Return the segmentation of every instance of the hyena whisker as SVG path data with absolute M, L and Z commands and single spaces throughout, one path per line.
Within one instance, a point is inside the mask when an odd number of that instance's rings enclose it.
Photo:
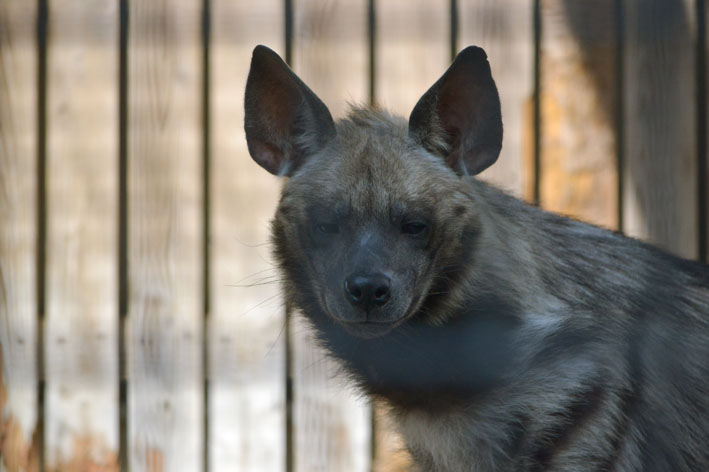
M 245 276 L 239 280 L 235 282 L 240 283 L 250 278 L 269 272 L 274 274 L 278 274 L 278 270 L 277 267 L 272 265 L 272 266 L 250 274 Z
M 275 347 L 279 342 L 283 336 L 283 334 L 289 321 L 287 316 L 283 316 L 283 323 L 282 323 L 278 334 L 269 347 L 264 356 L 265 357 L 271 354 Z M 285 303 L 280 303 L 278 308 L 285 308 Z
M 280 277 L 275 277 L 271 278 L 267 278 L 261 279 L 252 283 L 244 284 L 225 284 L 226 287 L 237 288 L 249 288 L 259 286 L 269 285 L 281 283 L 284 279 Z
M 250 280 L 257 284 L 273 279 L 282 279 L 282 277 L 275 267 L 271 267 L 255 272 L 244 277 L 238 280 L 233 284 L 226 284 L 225 286 L 233 287 L 250 286 L 250 284 L 242 285 L 246 282 Z M 262 275 L 267 274 L 269 275 Z
M 275 294 L 266 298 L 260 302 L 253 306 L 249 307 L 246 311 L 242 312 L 239 316 L 245 316 L 249 314 L 253 311 L 264 306 L 265 305 L 269 303 L 275 299 L 280 299 L 281 295 L 279 294 Z M 284 303 L 280 303 L 279 305 L 284 305 Z
M 310 363 L 310 364 L 303 366 L 301 372 L 306 372 L 310 370 L 312 370 L 321 365 L 327 361 L 329 357 L 326 354 L 322 353 L 319 358 Z
M 247 248 L 256 248 L 265 247 L 269 247 L 273 244 L 269 241 L 268 241 L 257 243 L 248 243 L 237 238 L 233 239 L 240 245 Z

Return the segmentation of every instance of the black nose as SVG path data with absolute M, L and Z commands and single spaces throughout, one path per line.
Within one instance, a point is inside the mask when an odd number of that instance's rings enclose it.
M 390 298 L 390 279 L 383 274 L 379 273 L 367 275 L 356 274 L 347 278 L 344 283 L 345 296 L 354 306 L 358 306 L 366 311 L 370 311 L 373 307 L 384 305 Z

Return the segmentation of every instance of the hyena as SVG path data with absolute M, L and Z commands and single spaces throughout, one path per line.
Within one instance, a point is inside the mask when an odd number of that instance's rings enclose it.
M 267 171 L 286 178 L 272 226 L 275 259 L 283 275 L 286 302 L 308 317 L 318 338 L 364 392 L 387 403 L 419 470 L 448 471 L 709 471 L 709 266 L 672 256 L 638 240 L 535 208 L 473 177 L 495 162 L 502 146 L 502 127 L 499 97 L 484 50 L 473 46 L 461 51 L 450 67 L 419 100 L 407 121 L 376 108 L 356 107 L 336 123 L 325 105 L 272 50 L 259 45 L 254 51 L 245 93 L 245 129 L 250 155 Z

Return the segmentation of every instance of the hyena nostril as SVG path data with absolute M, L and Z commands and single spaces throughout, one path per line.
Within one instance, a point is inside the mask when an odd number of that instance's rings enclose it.
M 375 301 L 379 304 L 383 304 L 387 302 L 385 301 L 388 301 L 390 294 L 389 287 L 387 286 L 381 286 L 375 290 Z
M 356 274 L 347 278 L 344 283 L 344 288 L 346 297 L 352 305 L 356 306 L 368 311 L 376 305 L 384 305 L 390 298 L 390 279 L 379 272 L 374 274 L 362 275 Z
M 355 304 L 359 303 L 362 297 L 362 290 L 348 279 L 344 283 L 344 288 L 346 297 L 351 303 Z

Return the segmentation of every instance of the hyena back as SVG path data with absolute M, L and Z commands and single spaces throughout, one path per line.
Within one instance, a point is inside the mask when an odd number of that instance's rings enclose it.
M 496 161 L 502 143 L 501 105 L 484 51 L 472 46 L 461 52 L 446 73 L 422 96 L 407 121 L 376 109 L 354 107 L 346 118 L 335 123 L 326 107 L 271 49 L 255 48 L 245 96 L 245 129 L 251 157 L 271 173 L 287 177 L 271 230 L 275 256 L 283 275 L 287 304 L 305 313 L 319 339 L 365 392 L 388 403 L 419 469 L 442 471 L 709 471 L 709 267 L 669 255 L 644 243 L 532 207 L 472 177 Z

